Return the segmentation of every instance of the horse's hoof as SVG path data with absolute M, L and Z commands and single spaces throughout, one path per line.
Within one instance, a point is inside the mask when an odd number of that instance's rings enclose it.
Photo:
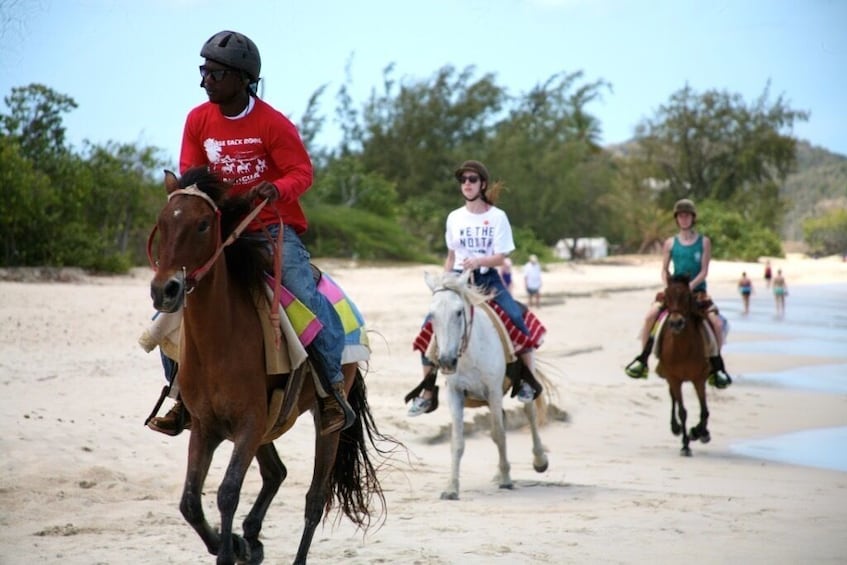
M 534 470 L 539 473 L 543 473 L 544 472 L 548 469 L 549 464 L 546 460 L 543 464 L 539 465 L 533 465 Z
M 707 430 L 703 430 L 697 427 L 691 429 L 690 434 L 689 434 L 692 440 L 699 441 L 703 443 L 708 443 L 711 439 L 710 434 Z
M 692 453 L 690 448 L 687 446 L 685 446 L 681 448 L 680 453 L 681 456 L 690 457 Z
M 678 425 L 674 426 L 673 424 L 671 427 L 672 434 L 675 436 L 679 436 L 682 432 L 682 428 Z
M 499 488 L 502 489 L 512 490 L 514 487 L 513 483 L 507 483 L 503 484 L 501 484 L 500 483 Z
M 458 500 L 459 498 L 458 493 L 456 492 L 442 492 L 440 498 L 443 500 Z

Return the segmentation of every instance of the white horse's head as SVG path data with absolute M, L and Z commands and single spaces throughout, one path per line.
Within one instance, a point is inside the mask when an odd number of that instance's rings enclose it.
M 439 276 L 424 272 L 425 281 L 433 293 L 429 312 L 433 330 L 433 336 L 438 347 L 438 366 L 446 375 L 455 372 L 459 358 L 467 347 L 470 336 L 472 317 L 472 307 L 485 301 L 489 297 L 479 289 L 469 285 L 470 271 L 466 271 L 459 275 L 449 272 L 445 272 Z

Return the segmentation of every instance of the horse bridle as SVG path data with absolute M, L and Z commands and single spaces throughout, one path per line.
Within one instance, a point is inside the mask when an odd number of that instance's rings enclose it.
M 211 257 L 201 266 L 189 273 L 184 265 L 182 268 L 183 274 L 186 285 L 186 294 L 191 293 L 199 282 L 209 271 L 226 247 L 232 244 L 268 202 L 267 198 L 258 205 L 242 220 L 225 241 L 221 243 L 220 228 L 220 209 L 210 197 L 194 184 L 182 189 L 175 190 L 168 195 L 168 201 L 177 196 L 188 196 L 199 197 L 211 207 L 217 217 L 216 228 L 216 235 L 217 247 Z M 148 260 L 154 272 L 158 267 L 158 261 L 154 260 L 152 254 L 153 241 L 159 225 L 154 225 L 148 238 L 147 249 Z M 280 230 L 280 239 L 282 236 L 282 230 Z
M 447 291 L 452 292 L 459 296 L 463 304 L 462 316 L 464 329 L 458 353 L 459 358 L 466 351 L 469 344 L 470 334 L 473 323 L 475 310 L 472 304 L 468 303 L 464 298 L 459 291 L 442 286 L 433 290 L 433 294 L 440 292 Z

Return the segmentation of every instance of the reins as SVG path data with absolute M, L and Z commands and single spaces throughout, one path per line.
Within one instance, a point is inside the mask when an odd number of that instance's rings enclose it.
M 190 273 L 186 274 L 186 266 L 182 267 L 185 284 L 185 295 L 189 294 L 193 291 L 197 284 L 208 272 L 226 248 L 233 243 L 256 217 L 270 200 L 264 199 L 246 216 L 242 220 L 230 234 L 225 241 L 221 242 L 220 227 L 221 212 L 215 202 L 205 193 L 198 188 L 195 183 L 185 188 L 173 191 L 168 196 L 168 201 L 177 196 L 192 196 L 201 198 L 211 207 L 217 217 L 216 228 L 216 239 L 218 243 L 215 251 L 205 263 Z M 281 345 L 281 337 L 279 308 L 274 306 L 279 304 L 281 289 L 281 261 L 280 252 L 283 242 L 283 231 L 280 217 L 280 228 L 275 241 L 276 249 L 272 250 L 274 259 L 273 298 L 270 309 L 270 319 L 275 335 L 275 345 L 278 350 Z M 159 225 L 154 225 L 148 238 L 147 247 L 148 261 L 155 272 L 158 266 L 152 255 L 152 249 L 153 241 Z

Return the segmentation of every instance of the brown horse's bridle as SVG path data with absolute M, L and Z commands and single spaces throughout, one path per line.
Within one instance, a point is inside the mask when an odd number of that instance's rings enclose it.
M 187 287 L 186 294 L 190 293 L 201 279 L 205 276 L 217 260 L 226 247 L 232 244 L 268 202 L 267 198 L 261 202 L 242 220 L 225 241 L 221 242 L 220 229 L 220 210 L 214 201 L 205 193 L 198 189 L 196 184 L 171 192 L 168 196 L 168 201 L 177 196 L 192 196 L 201 198 L 208 204 L 217 216 L 216 229 L 217 233 L 215 238 L 218 243 L 216 249 L 210 258 L 202 265 L 186 275 L 186 266 L 182 267 Z M 153 270 L 157 270 L 158 262 L 153 259 L 152 252 L 153 241 L 159 225 L 155 225 L 148 238 L 147 249 L 148 260 Z M 282 239 L 282 230 L 280 230 L 279 239 Z M 279 262 L 275 253 L 275 263 Z

